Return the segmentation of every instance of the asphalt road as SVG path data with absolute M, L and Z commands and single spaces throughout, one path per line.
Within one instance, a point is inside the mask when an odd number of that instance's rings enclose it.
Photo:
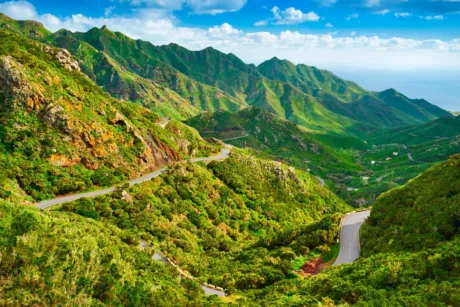
M 54 199 L 50 200 L 43 201 L 35 205 L 40 209 L 45 209 L 56 205 L 73 201 L 83 198 L 95 197 L 111 193 L 115 190 L 115 187 L 89 192 L 78 194 L 59 197 Z M 207 161 L 224 160 L 229 156 L 230 152 L 230 146 L 226 145 L 219 155 L 208 157 L 191 159 L 191 162 L 195 163 L 196 162 Z M 130 186 L 132 186 L 152 179 L 160 175 L 168 169 L 166 167 L 161 169 L 154 172 L 150 173 L 128 182 Z
M 358 212 L 345 216 L 343 221 L 341 230 L 340 239 L 340 250 L 339 255 L 333 265 L 338 265 L 352 262 L 360 257 L 360 252 L 359 231 L 361 226 L 365 220 L 370 214 L 370 210 L 366 211 Z
M 205 294 L 210 295 L 226 296 L 226 293 L 223 291 L 218 290 L 210 287 L 205 286 L 201 284 L 200 285 L 203 290 L 204 290 Z M 168 265 L 169 263 L 168 259 L 155 252 L 153 256 L 151 258 L 154 260 L 167 263 Z M 141 249 L 144 250 L 148 245 L 142 242 L 140 244 Z
M 415 161 L 414 160 L 411 153 L 408 153 L 408 157 L 411 161 Z

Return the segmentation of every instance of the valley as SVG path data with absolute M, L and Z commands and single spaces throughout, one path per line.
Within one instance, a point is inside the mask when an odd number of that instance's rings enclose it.
M 80 33 L 63 29 L 53 33 L 36 21 L 18 21 L 0 13 L 0 306 L 348 306 L 455 306 L 459 305 L 460 251 L 460 118 L 424 100 L 411 99 L 393 89 L 371 92 L 326 70 L 273 58 L 257 66 L 210 47 L 196 52 L 174 44 L 159 46 L 101 27 Z

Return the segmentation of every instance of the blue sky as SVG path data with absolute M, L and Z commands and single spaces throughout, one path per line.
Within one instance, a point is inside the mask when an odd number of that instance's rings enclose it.
M 133 38 L 146 40 L 158 45 L 174 42 L 193 50 L 198 50 L 210 46 L 227 53 L 232 52 L 247 62 L 257 64 L 274 56 L 343 73 L 353 79 L 353 71 L 358 79 L 370 68 L 374 71 L 407 71 L 413 77 L 418 75 L 413 71 L 449 71 L 449 75 L 460 72 L 460 0 L 236 0 L 90 0 L 68 1 L 47 0 L 5 1 L 0 0 L 0 11 L 16 19 L 31 19 L 39 21 L 52 31 L 64 28 L 74 31 L 86 31 L 91 28 L 107 25 L 109 29 L 122 32 Z M 449 91 L 450 105 L 460 96 L 460 89 Z M 443 82 L 439 78 L 440 74 L 433 74 L 433 82 L 423 81 L 431 84 Z M 439 87 L 439 91 L 446 97 L 445 87 Z

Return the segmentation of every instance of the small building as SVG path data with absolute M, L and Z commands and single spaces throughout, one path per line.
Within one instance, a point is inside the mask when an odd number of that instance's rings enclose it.
M 371 161 L 371 165 L 375 165 L 376 163 L 376 161 Z
M 393 156 L 398 156 L 400 154 L 397 152 L 393 152 Z
M 390 157 L 386 158 L 386 161 L 393 160 L 391 159 L 393 158 Z

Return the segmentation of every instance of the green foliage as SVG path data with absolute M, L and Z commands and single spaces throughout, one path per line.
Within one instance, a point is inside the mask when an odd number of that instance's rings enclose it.
M 212 162 L 207 165 L 184 163 L 171 166 L 168 172 L 153 180 L 130 188 L 127 192 L 133 198 L 133 202 L 124 200 L 120 193 L 94 198 L 98 219 L 112 223 L 123 229 L 139 235 L 170 257 L 184 269 L 188 270 L 193 276 L 225 288 L 237 289 L 260 288 L 292 276 L 293 267 L 289 259 L 306 256 L 312 251 L 319 253 L 336 240 L 340 217 L 337 213 L 347 211 L 349 207 L 327 190 L 321 187 L 306 173 L 269 161 L 258 159 L 239 151 L 234 151 L 229 158 L 221 162 Z M 87 208 L 88 201 L 81 200 L 61 206 L 61 210 L 82 214 L 82 207 Z
M 428 248 L 433 248 L 460 235 L 460 213 L 458 204 L 460 203 L 460 155 L 454 155 L 446 162 L 433 167 L 401 188 L 393 190 L 381 196 L 375 203 L 369 219 L 362 231 L 362 242 L 364 246 L 364 254 L 411 250 L 420 250 Z
M 176 279 L 177 274 L 172 268 L 154 260 L 146 252 L 139 250 L 138 241 L 128 245 L 119 239 L 124 235 L 119 229 L 113 226 L 92 221 L 72 214 L 53 212 L 40 212 L 35 209 L 0 201 L 0 277 L 0 305 L 17 305 L 26 306 L 49 305 L 108 306 L 120 305 L 125 306 L 206 306 L 215 306 L 219 304 L 215 299 L 204 296 L 203 291 L 196 282 Z
M 236 113 L 220 112 L 202 114 L 187 121 L 186 123 L 196 128 L 206 137 L 215 137 L 240 147 L 247 146 L 262 151 L 273 159 L 280 159 L 303 169 L 311 169 L 313 173 L 322 176 L 326 174 L 341 173 L 345 175 L 364 169 L 353 162 L 352 158 L 345 153 L 340 153 L 320 141 L 318 135 L 307 131 L 291 122 L 280 119 L 274 115 L 254 106 Z M 345 138 L 344 143 L 351 138 Z
M 333 304 L 341 306 L 456 306 L 460 300 L 459 291 L 459 286 L 460 271 L 457 264 L 460 260 L 460 242 L 456 240 L 444 245 L 440 248 L 416 252 L 400 253 L 383 253 L 360 259 L 351 264 L 336 266 L 328 268 L 319 275 L 312 278 L 287 280 L 261 290 L 244 292 L 244 296 L 262 306 L 297 306 L 301 305 L 316 306 L 326 298 Z
M 111 97 L 80 73 L 66 70 L 52 55 L 55 50 L 9 31 L 0 31 L 0 58 L 4 72 L 1 82 L 0 94 L 0 172 L 4 178 L 0 184 L 0 192 L 4 198 L 8 197 L 21 198 L 21 189 L 36 200 L 42 200 L 58 195 L 80 192 L 100 186 L 110 186 L 152 170 L 166 163 L 184 159 L 193 154 L 197 156 L 218 153 L 219 147 L 206 144 L 194 130 L 178 123 L 171 123 L 172 128 L 165 129 L 156 123 L 161 120 L 159 115 L 139 105 L 127 102 L 121 102 Z M 19 83 L 12 82 L 16 77 Z

